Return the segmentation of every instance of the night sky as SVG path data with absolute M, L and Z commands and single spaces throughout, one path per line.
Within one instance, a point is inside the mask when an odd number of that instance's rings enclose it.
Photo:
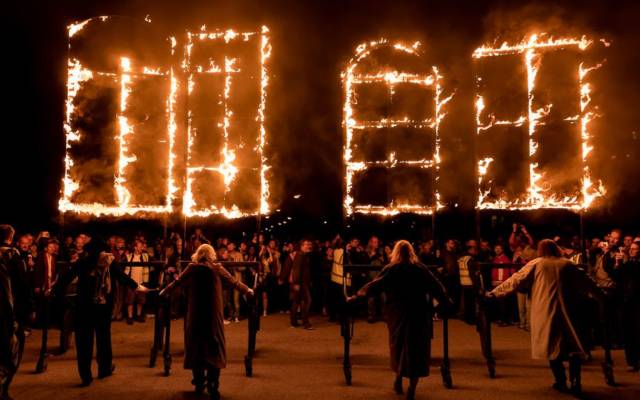
M 476 193 L 473 155 L 475 130 L 473 66 L 471 56 L 473 49 L 497 39 L 515 42 L 536 29 L 560 36 L 586 34 L 594 38 L 604 37 L 612 42 L 595 88 L 603 117 L 594 125 L 594 174 L 603 180 L 609 192 L 599 208 L 588 214 L 592 228 L 614 224 L 631 227 L 639 222 L 640 133 L 640 80 L 638 73 L 640 62 L 640 5 L 617 1 L 527 2 L 489 1 L 414 1 L 157 1 L 64 1 L 23 3 L 6 21 L 11 31 L 5 34 L 5 83 L 11 88 L 6 93 L 1 160 L 3 172 L 0 220 L 25 229 L 47 228 L 56 231 L 60 218 L 57 208 L 63 171 L 64 141 L 63 129 L 68 23 L 100 15 L 128 16 L 142 20 L 149 15 L 158 31 L 167 36 L 206 25 L 210 28 L 255 30 L 264 24 L 270 28 L 273 51 L 270 63 L 271 80 L 267 112 L 273 192 L 272 208 L 281 210 L 282 218 L 293 216 L 295 221 L 310 221 L 297 228 L 302 231 L 325 221 L 332 227 L 354 223 L 342 220 L 342 195 L 343 175 L 342 150 L 344 131 L 341 124 L 343 97 L 340 75 L 359 43 L 381 37 L 410 41 L 419 40 L 426 45 L 428 61 L 438 65 L 447 77 L 447 86 L 457 91 L 441 133 L 443 150 L 442 194 L 454 222 L 462 221 L 458 214 L 472 214 Z M 521 218 L 544 223 L 552 213 L 517 214 Z M 180 216 L 172 216 L 169 224 L 179 224 Z M 244 229 L 256 222 L 237 222 Z M 492 215 L 485 223 L 494 225 Z

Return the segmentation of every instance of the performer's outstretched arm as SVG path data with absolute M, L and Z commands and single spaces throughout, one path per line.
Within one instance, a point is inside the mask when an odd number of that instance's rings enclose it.
M 371 296 L 375 296 L 383 292 L 386 285 L 387 279 L 393 266 L 392 265 L 388 265 L 381 271 L 375 279 L 368 283 L 359 290 L 358 291 L 356 296 L 359 297 Z

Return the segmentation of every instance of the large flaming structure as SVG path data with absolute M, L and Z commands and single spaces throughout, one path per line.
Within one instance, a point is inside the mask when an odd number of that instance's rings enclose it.
M 518 209 L 563 208 L 577 210 L 587 209 L 595 199 L 603 195 L 605 190 L 602 184 L 593 180 L 589 164 L 589 156 L 593 149 L 589 124 L 597 115 L 596 108 L 591 103 L 591 85 L 586 79 L 589 72 L 600 67 L 601 63 L 587 67 L 582 61 L 576 66 L 575 77 L 578 83 L 578 90 L 574 96 L 579 99 L 579 108 L 574 115 L 568 115 L 563 118 L 564 122 L 573 126 L 579 131 L 581 174 L 579 187 L 574 194 L 559 194 L 554 192 L 543 171 L 539 171 L 539 164 L 536 159 L 541 145 L 538 139 L 539 129 L 544 126 L 554 104 L 538 104 L 536 94 L 538 73 L 541 67 L 543 55 L 553 51 L 572 49 L 583 52 L 594 43 L 585 37 L 555 39 L 542 34 L 533 34 L 523 42 L 513 45 L 505 43 L 498 47 L 483 46 L 475 50 L 473 56 L 478 62 L 484 58 L 510 56 L 521 56 L 526 69 L 526 112 L 514 119 L 499 119 L 492 113 L 487 112 L 485 97 L 482 93 L 483 85 L 483 76 L 477 76 L 478 90 L 475 101 L 477 140 L 484 141 L 487 131 L 499 127 L 523 127 L 527 132 L 528 186 L 524 195 L 511 198 L 495 186 L 489 174 L 495 159 L 490 155 L 480 156 L 477 162 L 479 193 L 477 204 L 478 209 Z M 556 158 L 564 157 L 556 147 Z
M 343 124 L 345 131 L 345 141 L 343 155 L 346 170 L 345 185 L 344 210 L 347 215 L 354 213 L 392 215 L 403 212 L 422 214 L 431 214 L 441 206 L 437 185 L 440 160 L 440 148 L 439 125 L 444 115 L 443 106 L 452 98 L 443 96 L 442 77 L 437 67 L 425 68 L 422 64 L 419 41 L 409 45 L 399 42 L 393 43 L 385 39 L 360 44 L 342 75 L 344 90 Z M 392 195 L 385 205 L 361 204 L 354 197 L 354 179 L 371 168 L 381 168 L 392 170 L 398 167 L 431 170 L 431 175 L 428 183 L 433 191 L 433 201 L 429 204 L 421 204 L 417 202 L 397 201 Z M 358 109 L 359 100 L 365 100 L 357 92 L 359 88 L 380 84 L 387 88 L 388 103 L 393 101 L 399 86 L 413 86 L 432 95 L 430 102 L 421 104 L 420 111 L 409 117 L 405 111 L 401 110 L 390 117 L 386 115 L 381 118 L 373 115 Z M 430 136 L 432 153 L 421 159 L 412 159 L 407 156 L 400 158 L 397 153 L 386 146 L 384 159 L 367 159 L 366 152 L 353 136 L 383 136 L 383 130 L 393 133 L 404 129 L 413 129 L 423 136 Z M 420 66 L 401 70 L 391 65 L 398 54 L 407 57 Z M 378 57 L 391 59 L 379 63 L 375 61 Z M 367 114 L 364 118 L 358 114 Z

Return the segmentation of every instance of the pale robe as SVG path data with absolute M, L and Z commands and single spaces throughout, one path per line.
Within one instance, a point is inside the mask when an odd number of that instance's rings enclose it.
M 552 360 L 570 355 L 585 357 L 586 354 L 575 326 L 576 308 L 589 293 L 598 295 L 599 291 L 594 283 L 583 270 L 569 260 L 558 257 L 539 257 L 529 262 L 521 269 L 491 292 L 495 297 L 504 297 L 516 291 L 529 289 L 531 294 L 531 344 L 532 358 Z

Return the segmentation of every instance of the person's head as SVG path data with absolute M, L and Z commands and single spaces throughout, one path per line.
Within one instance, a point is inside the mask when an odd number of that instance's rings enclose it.
M 491 251 L 491 247 L 489 241 L 485 240 L 481 240 L 480 244 L 480 248 L 484 251 L 489 252 Z
M 354 238 L 351 239 L 349 243 L 352 249 L 357 249 L 359 247 L 360 243 L 359 239 L 354 237 Z
M 547 239 L 542 239 L 538 245 L 538 249 L 537 253 L 539 257 L 561 257 L 562 253 L 560 248 L 553 240 Z
M 246 243 L 247 242 L 241 242 L 239 248 L 239 250 L 243 253 L 245 253 L 246 252 L 248 247 Z
M 375 236 L 371 236 L 368 242 L 368 246 L 367 246 L 369 250 L 377 250 L 379 247 L 379 241 L 378 237 L 374 235 Z
M 49 240 L 46 245 L 44 249 L 44 250 L 48 255 L 52 255 L 56 254 L 57 248 L 57 241 L 53 240 Z
M 9 244 L 13 242 L 13 237 L 14 239 L 15 232 L 14 228 L 10 225 L 6 224 L 2 224 L 1 226 L 0 224 L 0 239 L 2 243 Z
M 272 250 L 276 250 L 277 248 L 277 243 L 274 239 L 270 239 L 268 243 L 268 247 Z
M 601 238 L 593 238 L 591 241 L 591 245 L 594 249 L 598 248 L 601 240 L 599 239 Z
M 115 248 L 116 244 L 116 237 L 117 236 L 113 235 L 108 238 L 107 243 L 110 248 Z
M 429 253 L 432 251 L 434 244 L 433 240 L 425 240 L 421 245 L 421 251 L 424 253 Z
M 192 257 L 192 261 L 197 262 L 206 262 L 213 263 L 217 259 L 215 250 L 211 245 L 207 244 L 201 244 L 196 250 Z
M 304 253 L 310 253 L 312 250 L 312 243 L 310 240 L 306 239 L 305 239 L 300 242 L 300 251 Z
M 202 236 L 203 234 L 202 229 L 200 228 L 196 228 L 195 231 L 195 235 L 198 236 Z
M 623 240 L 623 244 L 625 248 L 630 248 L 630 247 L 634 240 L 633 236 L 629 235 L 625 235 Z
M 494 247 L 494 252 L 496 256 L 500 256 L 500 255 L 504 254 L 504 249 L 502 245 L 500 244 L 496 244 Z
M 407 263 L 418 263 L 418 258 L 415 253 L 413 246 L 409 242 L 405 240 L 399 240 L 395 245 L 393 249 L 391 254 L 390 261 L 392 264 Z
M 479 251 L 479 250 L 475 241 L 473 240 L 466 242 L 466 253 L 469 255 L 473 256 L 477 256 Z
M 76 250 L 76 251 L 81 252 L 84 246 L 84 234 L 83 236 L 82 234 L 77 236 L 74 242 L 74 246 Z
M 635 242 L 631 244 L 629 250 L 629 256 L 632 258 L 637 259 L 639 255 L 640 249 L 640 242 Z
M 615 229 L 613 230 L 612 230 L 609 236 L 609 246 L 613 247 L 614 246 L 618 246 L 620 242 L 622 237 L 622 233 L 620 229 Z
M 31 243 L 29 239 L 26 235 L 22 235 L 18 240 L 18 247 L 21 252 L 25 253 L 29 251 Z
M 226 247 L 227 247 L 227 251 L 230 252 L 234 252 L 235 250 L 235 244 L 233 242 L 229 242 Z
M 138 239 L 137 238 L 134 242 L 134 247 L 133 249 L 136 254 L 139 254 L 143 252 L 145 245 L 144 247 L 144 242 Z
M 456 244 L 454 240 L 452 239 L 450 239 L 446 241 L 445 246 L 446 250 L 450 252 L 454 252 L 456 249 Z

